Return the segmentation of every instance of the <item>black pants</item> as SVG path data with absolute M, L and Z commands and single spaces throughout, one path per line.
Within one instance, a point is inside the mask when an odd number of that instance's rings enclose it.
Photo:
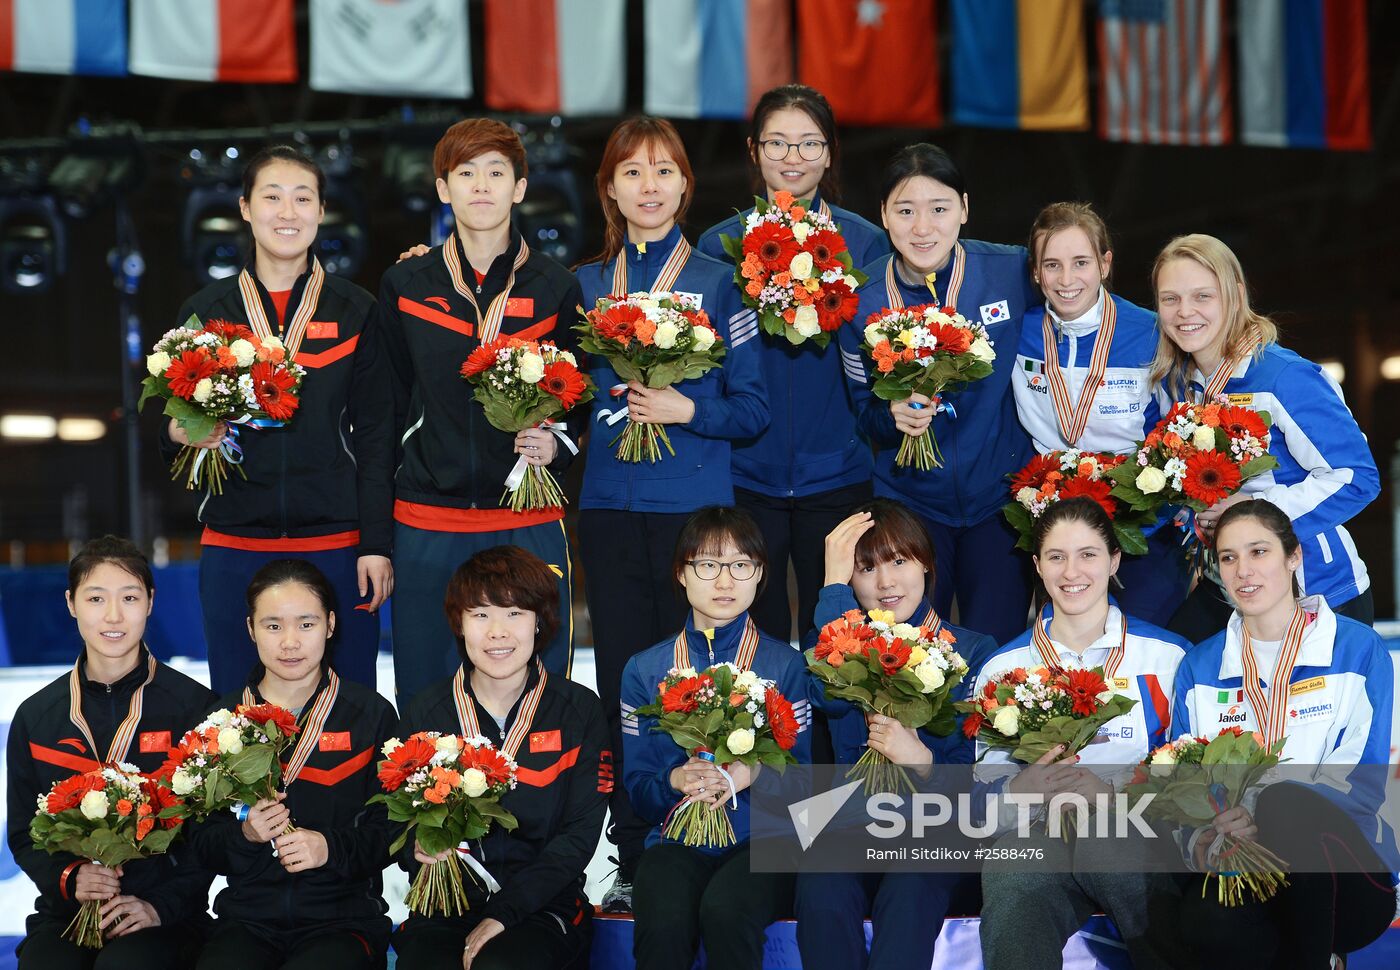
M 347 929 L 320 930 L 310 925 L 305 932 L 293 935 L 256 933 L 243 922 L 219 919 L 197 963 L 197 970 L 280 970 L 377 970 L 386 966 L 384 948 L 374 946 L 365 936 Z
M 677 538 L 689 515 L 587 509 L 580 513 L 578 528 L 580 555 L 584 569 L 585 590 L 592 627 L 598 693 L 608 719 L 613 754 L 615 786 L 609 804 L 611 819 L 607 837 L 618 849 L 625 876 L 631 874 L 652 824 L 635 816 L 624 788 L 620 715 L 620 687 L 623 670 L 630 657 L 681 630 L 689 608 L 672 576 L 671 565 Z
M 586 907 L 579 926 L 548 913 L 535 913 L 491 939 L 473 959 L 472 970 L 526 970 L 530 968 L 566 969 L 587 952 L 591 938 L 591 908 Z M 469 913 L 465 918 L 434 918 L 410 917 L 394 935 L 392 941 L 398 970 L 461 970 L 464 940 L 480 920 Z
M 1182 636 L 1193 644 L 1202 642 L 1225 628 L 1233 611 L 1233 606 L 1218 584 L 1203 577 L 1180 607 L 1176 610 L 1166 628 Z M 1332 609 L 1335 614 L 1349 617 L 1367 625 L 1374 624 L 1374 608 L 1372 592 L 1369 588 L 1365 592 Z
M 1309 790 L 1293 784 L 1277 784 L 1263 791 L 1255 815 L 1259 842 L 1275 849 L 1291 865 L 1287 886 L 1266 902 L 1255 901 L 1246 893 L 1246 903 L 1237 907 L 1220 906 L 1213 882 L 1202 897 L 1203 876 L 1194 877 L 1182 891 L 1181 934 L 1205 966 L 1248 966 L 1294 970 L 1327 970 L 1332 953 L 1346 954 L 1360 949 L 1377 939 L 1391 923 L 1396 909 L 1396 891 L 1373 846 L 1364 839 L 1351 818 L 1333 803 Z
M 181 970 L 192 965 L 200 947 L 201 936 L 186 926 L 148 928 L 106 941 L 100 950 L 85 949 L 61 937 L 67 923 L 53 922 L 41 924 L 29 932 L 18 948 L 18 970 L 141 970 Z
M 761 970 L 767 927 L 775 920 L 792 917 L 795 874 L 750 872 L 749 846 L 743 844 L 721 855 L 710 855 L 676 844 L 657 844 L 647 849 L 640 860 L 634 885 L 634 954 L 637 970 L 690 970 L 703 940 L 707 966 L 727 970 Z

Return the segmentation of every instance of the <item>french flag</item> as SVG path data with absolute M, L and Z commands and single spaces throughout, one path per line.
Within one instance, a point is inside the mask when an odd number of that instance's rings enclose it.
M 126 3 L 122 0 L 0 0 L 0 70 L 62 74 L 121 76 L 126 74 L 127 46 Z
M 1369 150 L 1372 146 L 1369 94 L 1367 15 L 1365 0 L 1238 0 L 1238 26 L 1243 142 L 1255 145 L 1342 150 Z
M 298 78 L 293 0 L 131 0 L 130 72 L 137 74 L 187 80 L 263 83 L 294 83 Z
M 490 109 L 550 114 L 605 115 L 622 113 L 625 98 L 626 52 L 625 0 L 485 0 L 485 103 Z
M 770 88 L 793 81 L 791 10 L 786 0 L 645 0 L 645 110 L 652 115 L 685 118 L 747 119 L 759 96 Z

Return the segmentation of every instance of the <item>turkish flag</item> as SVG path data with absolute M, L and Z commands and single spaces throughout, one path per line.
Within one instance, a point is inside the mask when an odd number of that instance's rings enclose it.
M 938 42 L 934 0 L 805 0 L 797 5 L 799 80 L 821 91 L 832 104 L 838 123 L 888 126 L 937 127 L 942 124 L 938 78 Z M 1007 49 L 1007 70 L 1015 70 L 1015 49 Z

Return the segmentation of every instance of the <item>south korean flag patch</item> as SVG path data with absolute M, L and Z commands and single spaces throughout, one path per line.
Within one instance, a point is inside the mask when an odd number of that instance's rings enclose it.
M 979 310 L 982 323 L 987 326 L 1003 322 L 1010 318 L 1009 308 L 1007 300 L 1003 299 L 994 303 L 980 306 Z

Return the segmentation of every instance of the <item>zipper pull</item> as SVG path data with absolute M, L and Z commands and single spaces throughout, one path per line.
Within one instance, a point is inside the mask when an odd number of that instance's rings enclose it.
M 710 665 L 713 666 L 715 662 L 714 643 L 714 638 L 715 630 L 711 628 L 702 631 L 707 641 L 709 655 Z

